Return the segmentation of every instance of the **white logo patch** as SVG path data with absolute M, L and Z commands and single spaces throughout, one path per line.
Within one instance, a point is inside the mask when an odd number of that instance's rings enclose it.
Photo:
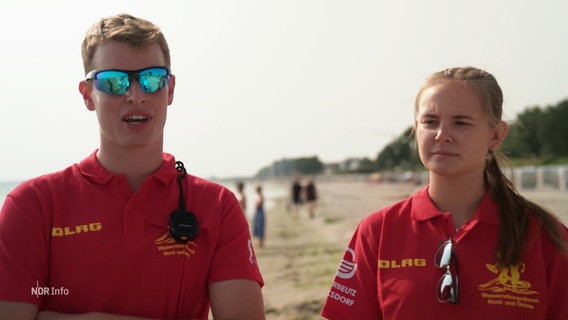
M 347 256 L 343 259 L 342 259 L 341 263 L 337 272 L 337 276 L 340 278 L 345 279 L 349 279 L 353 277 L 356 271 L 357 264 L 354 262 L 355 258 L 355 253 L 353 249 L 349 248 L 345 251 L 351 254 L 351 261 L 350 259 L 349 261 Z

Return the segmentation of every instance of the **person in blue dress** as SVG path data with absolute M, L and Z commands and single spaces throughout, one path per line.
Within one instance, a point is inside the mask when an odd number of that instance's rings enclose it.
M 264 197 L 262 192 L 262 188 L 260 185 L 256 187 L 257 198 L 255 202 L 255 210 L 253 218 L 253 236 L 259 239 L 259 248 L 264 248 L 265 230 L 265 220 L 264 201 Z

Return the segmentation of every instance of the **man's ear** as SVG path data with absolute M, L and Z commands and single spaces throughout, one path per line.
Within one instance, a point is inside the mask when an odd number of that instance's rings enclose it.
M 168 105 L 171 105 L 173 101 L 175 85 L 175 77 L 174 75 L 170 75 L 170 80 L 168 84 L 167 91 L 168 89 Z
M 79 88 L 78 86 L 79 91 L 83 98 L 84 102 L 85 105 L 88 110 L 93 111 L 95 110 L 95 107 L 91 97 L 92 91 L 92 89 L 87 82 L 83 80 L 79 84 Z

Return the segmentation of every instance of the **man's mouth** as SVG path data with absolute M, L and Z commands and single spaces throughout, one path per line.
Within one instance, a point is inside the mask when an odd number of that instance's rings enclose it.
M 143 115 L 130 115 L 124 118 L 123 117 L 123 121 L 129 124 L 134 125 L 141 124 L 147 121 L 148 119 L 148 117 Z

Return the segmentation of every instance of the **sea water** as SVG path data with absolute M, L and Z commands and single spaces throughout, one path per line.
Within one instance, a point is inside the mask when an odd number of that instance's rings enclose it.
M 247 199 L 247 208 L 245 213 L 248 217 L 252 217 L 254 213 L 254 207 L 257 196 L 255 189 L 257 185 L 263 186 L 262 187 L 263 194 L 265 198 L 265 210 L 270 210 L 276 203 L 280 199 L 288 197 L 289 192 L 287 183 L 280 181 L 274 181 L 266 180 L 262 181 L 258 180 L 247 180 L 245 183 L 245 195 Z M 17 186 L 22 181 L 5 181 L 0 183 L 0 204 L 2 204 L 7 194 Z M 236 181 L 232 180 L 220 180 L 216 182 L 224 186 L 234 193 L 236 194 Z
M 0 204 L 3 203 L 6 196 L 6 195 L 20 183 L 22 182 L 18 181 L 6 181 L 4 182 L 0 182 Z
M 255 203 L 258 196 L 256 192 L 256 186 L 262 186 L 262 193 L 264 197 L 264 207 L 265 211 L 269 211 L 281 199 L 285 199 L 289 196 L 291 188 L 291 181 L 289 186 L 285 181 L 273 180 L 252 180 L 248 179 L 243 183 L 245 184 L 244 191 L 247 202 L 245 215 L 249 218 L 253 217 L 255 209 Z M 231 180 L 220 180 L 216 182 L 224 186 L 237 195 L 236 187 L 237 181 Z

